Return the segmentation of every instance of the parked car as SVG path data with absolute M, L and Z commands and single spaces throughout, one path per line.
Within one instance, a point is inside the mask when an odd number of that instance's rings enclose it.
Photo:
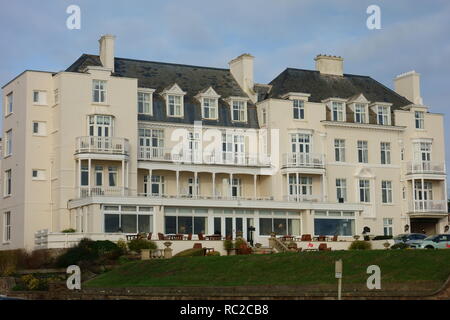
M 411 244 L 411 247 L 415 248 L 426 249 L 441 249 L 450 248 L 450 234 L 440 234 L 436 235 L 430 236 L 423 240 L 417 241 L 416 242 Z
M 393 239 L 395 243 L 396 244 L 400 243 L 404 243 L 408 245 L 409 246 L 413 245 L 412 244 L 425 239 L 426 237 L 427 239 L 427 235 L 418 233 L 409 233 L 407 234 L 400 234 L 394 237 Z

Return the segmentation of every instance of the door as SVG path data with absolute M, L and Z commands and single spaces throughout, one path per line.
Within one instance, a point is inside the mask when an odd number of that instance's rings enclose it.
M 98 115 L 90 115 L 89 118 L 89 135 L 91 138 L 91 145 L 95 146 L 98 150 L 104 150 L 108 149 L 112 147 L 111 141 L 108 138 L 112 136 L 112 116 Z
M 310 163 L 310 155 L 309 155 L 311 148 L 311 136 L 308 134 L 303 134 L 298 133 L 294 134 L 291 134 L 291 148 L 294 165 L 306 164 Z
M 200 145 L 200 137 L 199 133 L 194 133 L 190 132 L 188 136 L 188 149 L 185 155 L 186 156 L 184 160 L 188 162 L 200 162 L 201 160 Z
M 431 206 L 430 202 L 433 198 L 432 189 L 432 183 L 430 182 L 424 181 L 423 186 L 421 182 L 422 181 L 416 181 L 415 184 L 415 200 L 416 206 L 415 204 L 415 209 L 427 210 L 431 210 Z
M 241 164 L 245 164 L 245 144 L 243 135 L 235 134 L 222 134 L 222 151 L 223 155 L 222 158 L 225 163 Z
M 225 235 L 228 239 L 228 237 L 233 238 L 233 218 L 229 217 L 226 217 L 225 220 Z

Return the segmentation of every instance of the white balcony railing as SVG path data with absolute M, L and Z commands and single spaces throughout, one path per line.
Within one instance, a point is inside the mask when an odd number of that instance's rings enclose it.
M 195 195 L 187 194 L 173 195 L 163 194 L 139 193 L 138 196 L 145 197 L 160 198 L 177 199 L 175 198 L 184 199 L 189 199 L 212 200 L 234 200 L 245 201 L 243 200 L 252 201 L 272 201 L 275 199 L 271 196 L 263 197 L 256 197 L 251 196 L 247 197 L 241 196 L 226 196 L 218 195 L 214 196 L 210 195 Z
M 284 198 L 286 201 L 293 202 L 320 202 L 322 201 L 322 197 L 317 195 L 287 195 L 289 196 L 284 196 Z
M 406 174 L 445 174 L 445 164 L 442 162 L 419 161 L 418 161 L 411 161 L 406 163 Z
M 144 160 L 163 161 L 187 163 L 206 164 L 236 165 L 243 166 L 270 166 L 270 158 L 261 154 L 254 154 L 229 152 L 209 153 L 189 150 L 185 151 L 182 150 L 178 151 L 171 149 L 156 147 L 139 146 L 138 151 L 138 160 Z
M 102 187 L 96 186 L 90 187 L 84 186 L 79 188 L 79 197 L 82 198 L 93 196 L 127 196 L 128 194 L 128 189 L 123 187 Z
M 284 153 L 283 156 L 283 167 L 294 167 L 317 168 L 324 168 L 325 162 L 325 158 L 324 154 L 306 153 Z
M 86 136 L 82 137 L 76 137 L 76 153 L 99 153 L 114 154 L 129 155 L 129 144 L 128 139 L 124 138 L 114 137 L 90 136 Z
M 413 201 L 409 203 L 409 212 L 416 213 L 429 213 L 433 212 L 446 213 L 447 211 L 447 201 L 445 200 L 413 200 Z

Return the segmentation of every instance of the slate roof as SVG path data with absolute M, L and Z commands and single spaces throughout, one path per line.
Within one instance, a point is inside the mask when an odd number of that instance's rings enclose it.
M 397 109 L 406 105 L 413 104 L 409 100 L 375 80 L 368 76 L 346 74 L 339 76 L 322 74 L 318 71 L 306 70 L 301 69 L 287 68 L 273 80 L 268 84 L 272 85 L 272 90 L 267 94 L 265 98 L 279 98 L 283 95 L 289 92 L 299 92 L 311 94 L 308 101 L 315 102 L 320 102 L 325 99 L 334 97 L 347 99 L 361 93 L 371 102 L 385 102 L 392 103 L 392 109 Z
M 232 122 L 230 108 L 228 104 L 222 100 L 231 96 L 248 97 L 231 74 L 230 69 L 225 69 L 146 61 L 121 58 L 116 58 L 114 75 L 120 77 L 138 78 L 138 87 L 157 89 L 153 95 L 153 116 L 143 115 L 138 115 L 138 119 L 142 120 L 192 124 L 197 120 L 201 121 L 201 110 L 199 101 L 194 98 L 200 91 L 204 91 L 211 86 L 221 97 L 219 101 L 219 120 L 203 120 L 203 124 L 231 127 L 244 127 L 258 128 L 258 123 L 255 105 L 248 101 L 248 108 L 247 123 Z M 167 117 L 165 101 L 159 93 L 176 82 L 186 94 L 184 98 L 184 118 Z M 83 72 L 87 66 L 101 66 L 100 58 L 96 55 L 84 54 L 65 70 L 71 72 Z

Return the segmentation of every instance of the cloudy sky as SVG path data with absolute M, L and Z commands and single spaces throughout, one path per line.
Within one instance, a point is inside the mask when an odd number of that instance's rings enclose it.
M 447 114 L 446 123 L 450 124 L 450 54 L 450 0 L 388 0 L 382 1 L 368 0 L 229 0 L 223 1 L 207 0 L 129 0 L 125 1 L 89 0 L 13 0 L 0 0 L 1 5 L 0 18 L 0 85 L 4 84 L 25 69 L 52 71 L 63 70 L 83 53 L 98 54 L 98 39 L 101 34 L 109 33 L 117 35 L 116 56 L 148 60 L 220 67 L 226 67 L 229 60 L 242 53 L 247 52 L 255 56 L 255 81 L 263 83 L 269 81 L 287 67 L 314 69 L 314 56 L 319 53 L 344 56 L 345 73 L 369 75 L 392 88 L 393 76 L 414 69 L 422 74 L 422 94 L 425 104 L 430 106 L 432 111 Z M 370 30 L 366 27 L 367 7 L 373 3 L 381 7 L 381 30 Z M 74 4 L 81 8 L 81 30 L 70 30 L 66 28 L 67 7 Z M 446 139 L 450 142 L 450 130 L 446 130 Z M 446 156 L 450 159 L 450 143 Z

